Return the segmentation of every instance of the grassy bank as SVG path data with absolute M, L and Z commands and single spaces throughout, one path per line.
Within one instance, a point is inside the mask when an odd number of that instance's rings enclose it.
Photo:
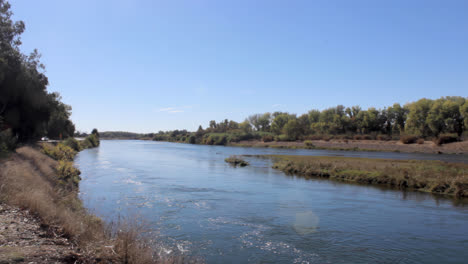
M 304 149 L 315 149 L 332 150 L 355 151 L 395 152 L 410 153 L 421 153 L 444 154 L 468 154 L 468 141 L 448 143 L 449 144 L 438 145 L 432 141 L 425 141 L 418 144 L 405 144 L 400 141 L 360 140 L 317 140 L 295 141 L 291 142 L 285 141 L 279 141 L 265 142 L 257 140 L 252 140 L 250 141 L 243 141 L 230 143 L 229 146 L 271 148 Z
M 334 157 L 295 156 L 272 155 L 267 157 L 273 158 L 275 162 L 273 167 L 282 171 L 288 174 L 293 174 L 305 177 L 318 177 L 336 180 L 368 184 L 384 185 L 395 188 L 421 191 L 439 194 L 451 195 L 458 197 L 468 197 L 468 165 L 464 164 L 458 164 L 435 161 L 424 161 L 354 158 Z
M 70 240 L 77 247 L 77 253 L 73 255 L 73 260 L 77 263 L 162 263 L 173 262 L 173 260 L 162 260 L 153 254 L 154 250 L 150 246 L 147 241 L 138 230 L 137 225 L 127 221 L 121 221 L 128 223 L 109 226 L 100 219 L 86 211 L 78 197 L 79 170 L 73 167 L 72 160 L 77 151 L 61 143 L 56 146 L 47 145 L 41 146 L 24 146 L 17 149 L 15 153 L 10 153 L 7 158 L 0 159 L 0 202 L 13 205 L 27 210 L 40 218 L 44 228 L 50 230 L 50 234 L 61 236 Z M 22 248 L 18 248 L 14 250 L 21 252 Z M 71 256 L 63 256 L 65 260 Z

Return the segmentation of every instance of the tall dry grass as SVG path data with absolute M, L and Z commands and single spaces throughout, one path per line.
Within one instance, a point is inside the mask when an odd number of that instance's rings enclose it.
M 28 210 L 37 215 L 52 234 L 59 235 L 69 238 L 79 249 L 82 259 L 79 261 L 87 263 L 92 262 L 140 264 L 151 263 L 179 263 L 181 259 L 176 257 L 163 260 L 158 255 L 153 254 L 154 250 L 143 236 L 144 233 L 135 221 L 124 221 L 116 227 L 111 228 L 94 215 L 88 213 L 83 207 L 81 201 L 78 197 L 76 189 L 72 190 L 63 187 L 59 180 L 56 169 L 59 163 L 33 147 L 21 147 L 7 159 L 0 160 L 0 201 L 8 203 Z
M 275 162 L 273 167 L 289 174 L 294 174 L 306 177 L 320 177 L 338 180 L 356 182 L 360 183 L 385 185 L 395 187 L 402 189 L 411 189 L 440 194 L 445 194 L 460 197 L 468 197 L 468 165 L 435 161 L 396 160 L 336 157 L 291 156 L 279 156 L 272 155 Z

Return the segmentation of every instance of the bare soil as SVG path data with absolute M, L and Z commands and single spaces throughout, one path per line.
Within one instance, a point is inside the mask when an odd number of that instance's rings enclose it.
M 0 204 L 0 264 L 13 263 L 71 263 L 80 262 L 81 256 L 77 249 L 68 239 L 56 234 L 60 232 L 49 226 L 42 225 L 40 220 L 27 210 L 21 210 L 20 208 L 11 206 L 4 204 Z
M 368 150 L 373 151 L 394 152 L 417 153 L 452 154 L 468 154 L 468 141 L 450 143 L 439 146 L 431 141 L 426 141 L 422 144 L 404 144 L 399 141 L 360 140 L 332 140 L 328 141 L 320 140 L 311 140 L 313 146 L 307 146 L 303 141 L 287 142 L 282 141 L 276 142 L 264 142 L 256 140 L 254 141 L 241 141 L 238 143 L 233 143 L 230 145 L 237 146 L 266 147 L 302 148 L 318 148 L 331 149 L 354 150 Z

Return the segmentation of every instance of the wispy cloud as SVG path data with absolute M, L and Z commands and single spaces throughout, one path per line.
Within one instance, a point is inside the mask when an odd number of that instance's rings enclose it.
M 284 107 L 286 105 L 280 104 L 275 104 L 271 106 L 274 108 Z
M 181 113 L 185 111 L 184 109 L 188 109 L 193 107 L 191 106 L 180 106 L 178 107 L 169 107 L 161 108 L 157 111 L 159 112 L 174 113 Z

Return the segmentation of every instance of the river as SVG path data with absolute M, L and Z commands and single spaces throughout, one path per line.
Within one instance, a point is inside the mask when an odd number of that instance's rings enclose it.
M 312 150 L 269 149 L 195 145 L 133 140 L 103 140 L 98 148 L 84 150 L 77 155 L 75 163 L 81 171 L 80 196 L 87 208 L 109 222 L 120 217 L 140 217 L 153 231 L 147 235 L 153 236 L 159 244 L 161 254 L 170 254 L 200 257 L 209 263 L 450 263 L 464 263 L 468 257 L 468 205 L 451 199 L 418 192 L 405 192 L 376 187 L 341 183 L 322 179 L 310 180 L 288 176 L 271 168 L 270 160 L 248 158 L 251 166 L 235 169 L 223 161 L 229 155 L 248 154 L 336 155 L 381 158 L 422 159 L 438 159 L 466 162 L 466 156 Z

